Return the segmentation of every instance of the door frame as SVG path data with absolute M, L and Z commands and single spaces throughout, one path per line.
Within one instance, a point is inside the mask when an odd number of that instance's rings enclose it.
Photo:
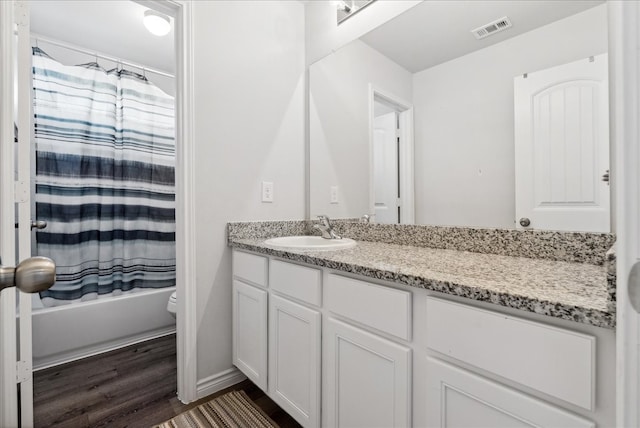
M 14 78 L 15 74 L 13 60 L 17 53 L 13 26 L 15 19 L 15 6 L 13 2 L 0 2 L 0 167 L 4 175 L 12 175 L 14 170 L 15 149 L 14 138 Z M 3 290 L 0 295 L 0 398 L 0 426 L 16 426 L 19 420 L 17 382 L 17 375 L 16 288 L 12 287 Z M 15 181 L 1 179 L 0 184 L 0 233 L 8 233 L 13 237 L 15 213 L 14 202 Z M 4 239 L 0 240 L 0 253 L 3 257 L 2 264 L 15 266 L 16 255 L 14 238 Z
M 196 276 L 195 186 L 194 97 L 194 59 L 192 5 L 189 0 L 133 0 L 145 6 L 174 17 L 175 23 L 176 75 L 176 169 L 176 244 L 177 338 L 178 398 L 186 404 L 197 399 L 197 351 Z M 13 142 L 14 102 L 14 80 L 15 76 L 13 59 L 17 52 L 13 26 L 17 18 L 16 10 L 27 4 L 21 0 L 0 2 L 0 160 L 3 170 L 13 171 L 15 151 Z M 9 379 L 0 378 L 0 394 L 4 399 L 0 401 L 0 425 L 15 426 L 19 417 L 17 393 L 17 384 L 10 379 L 16 379 L 17 365 L 16 331 L 0 330 L 0 344 L 2 348 L 0 376 L 7 372 Z M 14 231 L 14 203 L 15 181 L 0 180 L 0 231 Z M 14 287 L 3 291 L 0 300 L 1 325 L 8 325 L 16 316 L 16 292 Z M 5 242 L 1 248 L 5 264 L 13 265 L 15 261 L 15 245 L 9 245 Z M 20 11 L 28 17 L 28 7 Z
M 640 410 L 637 405 L 640 394 L 640 356 L 638 348 L 640 341 L 640 316 L 631 306 L 628 291 L 628 276 L 633 265 L 640 260 L 640 219 L 638 215 L 640 204 L 640 149 L 639 145 L 640 131 L 638 120 L 640 113 L 639 56 L 640 42 L 640 3 L 614 0 L 608 2 L 610 75 L 611 122 L 612 160 L 612 185 L 618 194 L 612 201 L 616 208 L 617 256 L 617 305 L 616 358 L 617 362 L 616 381 L 616 426 L 637 426 L 640 422 Z
M 415 220 L 415 200 L 414 159 L 414 122 L 413 105 L 389 92 L 369 83 L 368 87 L 369 119 L 368 128 L 369 146 L 369 212 L 364 214 L 375 214 L 374 181 L 374 159 L 373 155 L 374 137 L 375 101 L 380 99 L 395 107 L 399 118 L 400 140 L 400 149 L 399 158 L 400 176 L 399 180 L 400 188 L 401 213 L 400 224 L 413 224 Z
M 195 175 L 194 102 L 195 94 L 194 85 L 195 77 L 192 2 L 187 0 L 131 0 L 174 18 L 174 25 L 176 61 L 175 83 L 176 91 L 175 103 L 176 119 L 176 164 L 175 171 L 176 193 L 176 280 L 177 302 L 176 314 L 177 358 L 177 389 L 179 401 L 186 403 L 197 400 L 197 314 L 196 261 Z

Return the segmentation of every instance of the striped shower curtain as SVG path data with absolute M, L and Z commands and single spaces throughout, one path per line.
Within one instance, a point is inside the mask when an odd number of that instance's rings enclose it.
M 117 294 L 137 288 L 159 288 L 175 285 L 174 100 L 140 75 L 124 70 L 104 70 L 95 63 L 78 66 L 63 66 L 35 46 L 33 50 L 33 73 L 36 170 L 35 183 L 36 219 L 47 221 L 48 226 L 36 233 L 37 253 L 55 260 L 57 267 L 55 286 L 41 294 L 44 305 L 51 306 L 78 300 L 87 300 L 113 292 Z

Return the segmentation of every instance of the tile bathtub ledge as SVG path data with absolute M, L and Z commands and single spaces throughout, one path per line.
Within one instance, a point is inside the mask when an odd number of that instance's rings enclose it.
M 535 259 L 393 244 L 359 241 L 355 248 L 335 251 L 315 251 L 288 249 L 276 249 L 265 244 L 265 239 L 244 239 L 235 238 L 228 240 L 231 247 L 252 251 L 285 259 L 377 279 L 495 304 L 502 306 L 605 328 L 615 328 L 615 314 L 608 298 L 606 267 L 586 264 Z

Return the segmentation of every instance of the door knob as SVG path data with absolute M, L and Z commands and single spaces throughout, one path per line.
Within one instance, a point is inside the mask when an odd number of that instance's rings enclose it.
M 43 229 L 47 227 L 47 222 L 43 220 L 32 220 L 31 223 L 31 229 L 35 229 L 34 228 L 39 230 Z
M 522 227 L 526 227 L 530 226 L 531 222 L 529 218 L 524 217 L 519 220 L 519 223 Z
M 30 227 L 33 231 L 34 228 L 39 230 L 43 229 L 47 227 L 47 222 L 43 220 L 31 220 Z M 20 226 L 19 225 L 18 223 L 15 223 L 15 227 L 16 229 Z
M 15 267 L 4 267 L 0 266 L 0 291 L 9 287 L 15 286 L 20 290 L 26 293 L 37 293 L 48 289 L 55 283 L 55 264 L 52 259 L 45 257 L 37 256 L 26 259 Z

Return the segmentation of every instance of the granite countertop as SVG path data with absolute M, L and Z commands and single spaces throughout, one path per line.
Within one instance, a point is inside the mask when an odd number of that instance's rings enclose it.
M 376 242 L 359 241 L 355 248 L 332 251 L 314 251 L 294 249 L 277 249 L 265 244 L 265 238 L 229 238 L 229 245 L 236 248 L 248 250 L 314 265 L 462 297 L 600 327 L 615 328 L 615 305 L 611 304 L 607 281 L 607 266 L 573 262 L 559 261 L 413 246 Z

